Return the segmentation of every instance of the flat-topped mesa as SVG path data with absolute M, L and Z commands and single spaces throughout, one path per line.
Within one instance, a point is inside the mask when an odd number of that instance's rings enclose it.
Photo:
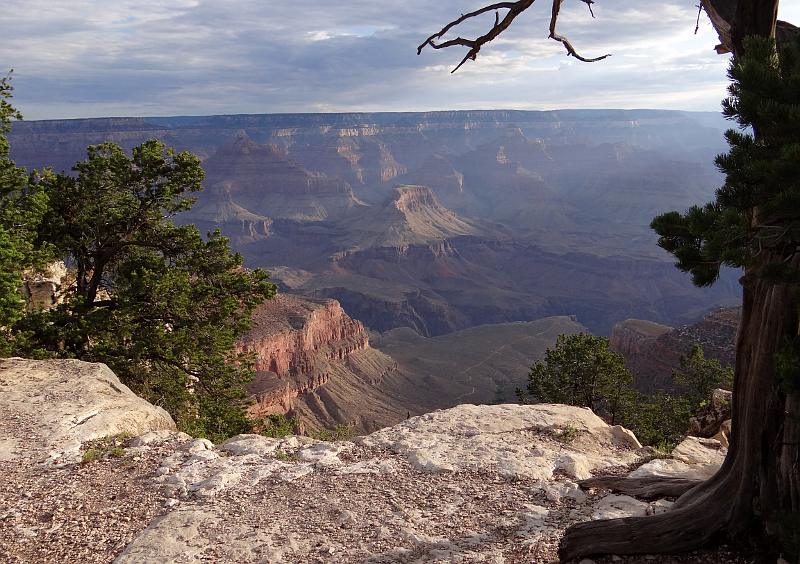
M 427 208 L 431 208 L 441 213 L 452 214 L 450 211 L 443 207 L 430 188 L 418 185 L 401 185 L 394 188 L 392 196 L 392 205 L 400 211 L 404 213 L 412 213 Z

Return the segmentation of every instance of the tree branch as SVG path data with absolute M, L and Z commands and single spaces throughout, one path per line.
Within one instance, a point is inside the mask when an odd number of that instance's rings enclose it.
M 578 54 L 571 43 L 566 37 L 561 35 L 556 32 L 557 21 L 562 1 L 564 0 L 553 0 L 551 15 L 550 25 L 549 29 L 550 33 L 549 37 L 563 44 L 566 49 L 568 54 L 583 62 L 596 62 L 604 59 L 610 56 L 610 54 L 606 54 L 595 58 L 586 58 Z M 591 2 L 586 2 L 586 0 L 581 0 L 588 4 L 591 12 Z
M 587 479 L 579 482 L 580 487 L 584 489 L 597 488 L 608 489 L 614 492 L 647 499 L 653 499 L 661 497 L 678 497 L 704 481 L 691 479 L 650 477 L 638 478 L 605 476 Z
M 482 47 L 494 39 L 509 27 L 516 17 L 533 5 L 536 0 L 519 0 L 515 2 L 502 2 L 491 4 L 465 14 L 447 24 L 438 32 L 428 37 L 422 44 L 418 46 L 417 52 L 418 56 L 426 46 L 439 49 L 455 46 L 462 46 L 470 48 L 460 63 L 450 72 L 455 73 L 465 63 L 469 60 L 475 60 Z M 455 27 L 468 20 L 492 11 L 495 11 L 495 23 L 487 33 L 474 39 L 470 39 L 459 37 L 439 43 L 435 42 Z M 556 25 L 561 4 L 564 0 L 553 0 L 549 32 L 549 38 L 562 43 L 567 51 L 567 56 L 572 56 L 584 62 L 594 62 L 607 58 L 609 54 L 594 58 L 587 58 L 579 55 L 569 40 L 556 32 Z M 590 13 L 594 17 L 592 6 L 595 0 L 580 0 L 588 6 Z M 501 20 L 499 10 L 509 10 Z

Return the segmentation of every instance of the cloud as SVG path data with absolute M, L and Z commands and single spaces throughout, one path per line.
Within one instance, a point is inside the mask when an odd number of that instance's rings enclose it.
M 691 0 L 666 0 L 643 7 L 632 0 L 602 0 L 596 4 L 594 20 L 578 0 L 565 5 L 559 29 L 588 57 L 611 51 L 612 58 L 588 66 L 566 57 L 561 46 L 547 38 L 548 4 L 541 0 L 500 38 L 454 76 L 448 73 L 464 54 L 463 49 L 426 50 L 417 58 L 416 47 L 425 37 L 459 14 L 480 5 L 480 0 L 406 1 L 398 4 L 370 1 L 254 0 L 118 0 L 109 3 L 98 0 L 9 0 L 1 26 L 0 60 L 15 69 L 16 102 L 28 119 L 120 115 L 140 116 L 153 115 L 327 111 L 421 110 L 463 108 L 656 107 L 715 110 L 724 94 L 726 58 L 713 53 L 716 37 L 706 21 L 697 36 L 693 35 L 696 11 Z M 491 23 L 491 14 L 484 20 L 469 23 L 460 33 L 482 33 Z M 800 13 L 783 16 L 800 21 Z

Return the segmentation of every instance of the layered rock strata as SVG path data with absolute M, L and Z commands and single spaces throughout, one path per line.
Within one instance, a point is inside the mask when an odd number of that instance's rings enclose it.
M 255 311 L 253 328 L 237 344 L 238 351 L 255 354 L 256 375 L 249 389 L 256 401 L 250 412 L 255 417 L 272 414 L 298 414 L 312 429 L 340 424 L 351 424 L 360 429 L 373 429 L 401 420 L 413 408 L 400 398 L 392 396 L 381 390 L 381 385 L 387 377 L 399 376 L 396 363 L 388 356 L 370 347 L 368 334 L 361 323 L 349 317 L 335 300 L 317 299 L 282 294 L 263 304 Z
M 733 366 L 735 358 L 735 340 L 740 318 L 741 308 L 721 308 L 707 314 L 700 322 L 675 328 L 637 319 L 630 319 L 614 325 L 611 336 L 611 348 L 625 357 L 627 367 L 634 373 L 636 387 L 643 391 L 652 391 L 658 389 L 670 390 L 674 388 L 672 377 L 673 371 L 680 367 L 680 359 L 689 353 L 694 344 L 699 344 L 703 349 L 704 357 L 719 360 L 722 365 Z

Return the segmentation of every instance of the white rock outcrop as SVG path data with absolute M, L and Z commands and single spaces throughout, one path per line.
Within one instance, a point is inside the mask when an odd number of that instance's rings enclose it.
M 649 515 L 670 510 L 670 500 L 645 501 L 599 489 L 583 490 L 577 482 L 596 475 L 707 475 L 719 467 L 726 450 L 715 440 L 689 438 L 675 449 L 673 458 L 649 462 L 629 473 L 652 454 L 625 428 L 609 426 L 588 409 L 559 405 L 464 405 L 419 416 L 352 441 L 325 442 L 303 437 L 269 438 L 252 434 L 235 436 L 219 444 L 175 432 L 170 416 L 133 395 L 104 365 L 67 361 L 35 361 L 8 359 L 0 362 L 0 466 L 15 469 L 15 481 L 33 489 L 41 473 L 78 480 L 95 471 L 125 482 L 132 464 L 147 464 L 136 485 L 136 495 L 151 509 L 134 529 L 123 514 L 107 524 L 108 498 L 96 500 L 97 527 L 107 527 L 110 539 L 122 528 L 127 538 L 98 556 L 97 562 L 115 559 L 119 564 L 203 561 L 224 562 L 374 562 L 552 562 L 563 531 L 571 524 L 587 520 Z M 27 462 L 76 461 L 82 441 L 124 432 L 140 435 L 125 442 L 125 459 L 106 459 L 94 467 L 64 464 L 39 466 Z M 13 509 L 0 517 L 14 520 L 18 534 L 1 548 L 31 555 L 30 535 L 47 534 L 41 542 L 57 542 L 57 532 L 30 510 Z M 51 507 L 47 496 L 58 496 L 53 487 L 32 496 L 41 507 Z
M 392 562 L 515 561 L 509 551 L 526 561 L 552 555 L 563 528 L 571 522 L 615 515 L 643 515 L 657 511 L 655 505 L 620 496 L 589 496 L 575 482 L 607 468 L 633 464 L 648 452 L 634 448 L 638 442 L 629 431 L 607 425 L 588 409 L 559 405 L 504 405 L 488 406 L 463 405 L 422 415 L 350 442 L 325 443 L 301 437 L 276 439 L 240 434 L 211 449 L 200 449 L 198 440 L 185 443 L 164 459 L 153 482 L 180 508 L 157 519 L 134 540 L 117 559 L 118 563 L 169 562 L 191 557 L 243 562 L 282 561 Z
M 551 480 L 557 470 L 576 480 L 589 478 L 594 470 L 609 466 L 629 464 L 637 459 L 633 434 L 608 425 L 589 409 L 555 404 L 520 405 L 510 404 L 480 406 L 465 404 L 450 409 L 432 412 L 376 432 L 362 439 L 364 446 L 384 448 L 407 457 L 416 469 L 431 472 L 453 471 L 473 469 L 490 469 L 505 477 Z
M 123 433 L 139 435 L 152 431 L 175 429 L 175 424 L 167 412 L 138 397 L 104 364 L 83 362 L 75 360 L 48 360 L 44 361 L 10 358 L 0 360 L 0 416 L 8 427 L 0 437 L 0 460 L 30 460 L 34 462 L 68 463 L 80 460 L 80 444 L 99 438 Z

